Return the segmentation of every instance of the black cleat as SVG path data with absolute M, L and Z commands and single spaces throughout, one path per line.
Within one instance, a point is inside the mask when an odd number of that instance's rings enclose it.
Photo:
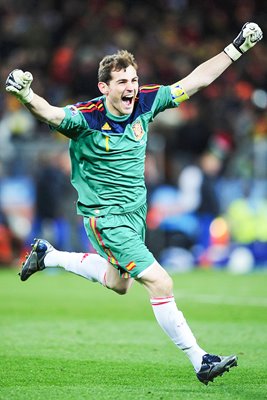
M 196 375 L 199 380 L 207 386 L 209 382 L 213 382 L 214 378 L 218 376 L 222 376 L 226 371 L 229 372 L 229 369 L 237 365 L 237 356 L 233 355 L 229 356 L 219 356 L 215 355 L 205 354 L 202 360 L 202 365 L 200 371 Z
M 21 281 L 25 281 L 33 274 L 38 271 L 45 269 L 44 259 L 47 253 L 53 250 L 54 249 L 52 245 L 48 242 L 46 240 L 40 239 L 34 239 L 34 243 L 32 245 L 32 249 L 29 255 L 25 257 L 27 259 L 23 262 L 21 272 L 19 273 Z

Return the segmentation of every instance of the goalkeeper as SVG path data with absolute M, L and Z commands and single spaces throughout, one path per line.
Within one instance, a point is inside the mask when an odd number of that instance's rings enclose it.
M 224 356 L 210 354 L 199 346 L 181 311 L 177 308 L 173 294 L 173 283 L 171 278 L 155 259 L 145 244 L 146 212 L 146 191 L 144 179 L 144 166 L 148 126 L 155 116 L 166 109 L 175 107 L 215 80 L 235 61 L 262 39 L 262 31 L 256 23 L 246 23 L 237 37 L 222 52 L 200 65 L 184 78 L 169 86 L 155 85 L 138 86 L 137 65 L 132 54 L 124 50 L 103 58 L 99 65 L 98 76 L 98 87 L 102 95 L 95 99 L 63 107 L 55 107 L 32 91 L 31 85 L 33 78 L 30 72 L 24 72 L 18 69 L 11 72 L 6 80 L 6 90 L 18 98 L 34 116 L 70 139 L 70 156 L 72 164 L 72 174 L 71 181 L 78 193 L 77 212 L 84 217 L 84 224 L 88 237 L 95 248 L 98 254 L 64 252 L 56 250 L 50 243 L 43 239 L 35 239 L 31 253 L 23 264 L 20 276 L 22 281 L 26 280 L 34 273 L 49 267 L 60 267 L 100 284 L 120 294 L 125 294 L 135 280 L 141 283 L 148 292 L 153 310 L 158 323 L 178 348 L 187 355 L 193 366 L 198 379 L 206 385 L 215 378 L 238 364 L 236 355 Z

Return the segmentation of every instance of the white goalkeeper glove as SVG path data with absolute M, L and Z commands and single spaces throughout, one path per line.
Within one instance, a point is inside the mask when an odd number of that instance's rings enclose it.
M 7 79 L 6 82 L 6 91 L 11 93 L 17 97 L 20 102 L 24 104 L 27 103 L 31 102 L 31 101 L 33 97 L 33 92 L 30 86 L 33 80 L 33 75 L 29 72 L 23 72 L 23 71 L 19 69 L 15 69 L 9 74 Z
M 240 34 L 232 41 L 234 42 L 230 44 L 223 50 L 234 62 L 244 53 L 254 46 L 254 45 L 262 39 L 263 35 L 261 28 L 255 23 L 251 22 L 247 22 L 242 28 Z

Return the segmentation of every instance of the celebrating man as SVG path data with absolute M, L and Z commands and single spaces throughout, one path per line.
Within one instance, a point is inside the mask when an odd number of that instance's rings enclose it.
M 77 212 L 84 217 L 84 224 L 88 237 L 98 254 L 74 253 L 59 251 L 44 239 L 35 240 L 30 254 L 23 265 L 20 276 L 22 281 L 26 280 L 34 273 L 48 267 L 61 267 L 102 285 L 120 294 L 125 294 L 136 279 L 147 289 L 155 316 L 160 326 L 179 349 L 183 350 L 191 362 L 200 381 L 206 384 L 232 367 L 237 365 L 237 356 L 220 356 L 209 354 L 199 346 L 182 313 L 177 307 L 173 295 L 173 286 L 172 279 L 156 260 L 145 244 L 146 214 L 147 209 L 144 176 L 144 166 L 148 129 L 149 124 L 159 112 L 175 107 L 218 78 L 228 67 L 262 38 L 262 31 L 256 23 L 246 23 L 234 41 L 219 54 L 200 65 L 184 78 L 169 86 L 157 85 L 138 86 L 137 64 L 132 54 L 124 50 L 103 58 L 99 65 L 98 78 L 98 87 L 102 95 L 98 98 L 64 107 L 54 107 L 31 90 L 32 74 L 18 69 L 10 73 L 6 82 L 6 90 L 16 96 L 36 118 L 46 123 L 70 139 L 70 156 L 72 164 L 72 176 L 71 181 L 78 193 Z

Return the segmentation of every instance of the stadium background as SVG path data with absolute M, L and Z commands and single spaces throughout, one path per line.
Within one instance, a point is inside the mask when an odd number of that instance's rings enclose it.
M 26 1 L 0 1 L 0 70 L 2 85 L 1 98 L 0 147 L 0 265 L 17 265 L 34 237 L 41 235 L 52 241 L 59 249 L 81 251 L 90 249 L 82 227 L 82 222 L 75 214 L 75 194 L 69 182 L 68 142 L 62 137 L 51 133 L 46 125 L 39 123 L 14 99 L 4 92 L 4 82 L 9 72 L 15 68 L 30 70 L 34 76 L 33 89 L 55 105 L 64 105 L 98 96 L 97 84 L 97 69 L 99 60 L 106 54 L 123 47 L 134 53 L 138 63 L 141 83 L 172 83 L 182 78 L 200 63 L 222 50 L 237 34 L 245 21 L 254 21 L 263 28 L 264 40 L 232 66 L 214 83 L 177 109 L 162 114 L 151 127 L 146 169 L 149 205 L 147 241 L 155 255 L 169 268 L 175 270 L 190 267 L 194 264 L 224 266 L 237 261 L 237 268 L 264 267 L 267 259 L 267 72 L 266 34 L 267 30 L 267 4 L 254 1 L 201 1 L 177 0 L 137 1 L 74 0 L 40 2 L 30 0 Z M 202 161 L 206 153 L 214 155 L 218 162 L 208 174 Z

